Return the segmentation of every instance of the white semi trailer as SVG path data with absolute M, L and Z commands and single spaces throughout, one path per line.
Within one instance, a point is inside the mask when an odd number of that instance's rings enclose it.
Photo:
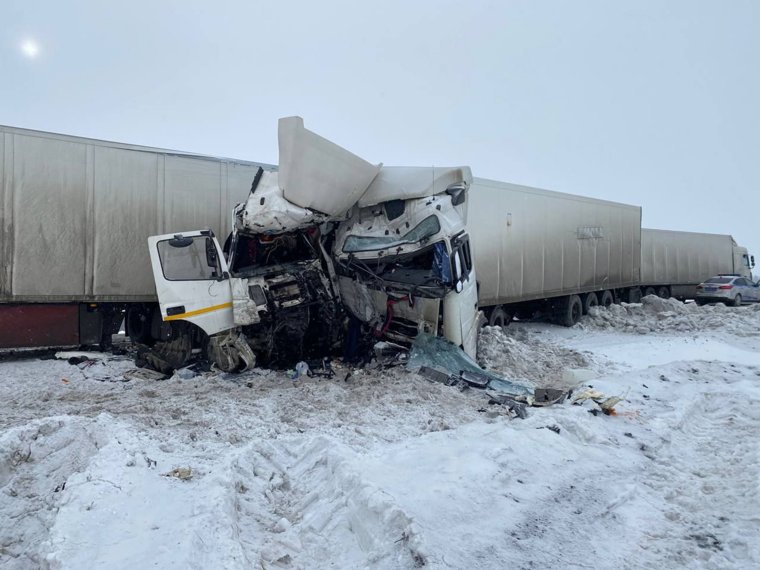
M 641 207 L 484 179 L 475 178 L 468 196 L 468 225 L 479 286 L 478 300 L 491 324 L 507 324 L 515 315 L 525 317 L 540 311 L 562 325 L 572 325 L 592 306 L 599 304 L 607 306 L 617 300 L 627 300 L 638 293 L 641 243 Z
M 733 274 L 752 279 L 751 270 L 755 265 L 754 256 L 749 254 L 746 248 L 739 246 L 731 235 L 726 235 L 653 229 L 641 229 L 641 294 L 646 295 L 656 294 L 661 297 L 673 297 L 683 300 L 694 298 L 697 285 L 709 278 L 721 274 Z
M 231 229 L 231 209 L 246 198 L 258 168 L 271 169 L 268 165 L 10 127 L 0 126 L 0 348 L 106 344 L 125 316 L 128 333 L 137 340 L 149 343 L 167 334 L 157 310 L 157 297 L 146 242 L 148 236 L 170 230 L 190 228 L 213 228 L 225 236 Z

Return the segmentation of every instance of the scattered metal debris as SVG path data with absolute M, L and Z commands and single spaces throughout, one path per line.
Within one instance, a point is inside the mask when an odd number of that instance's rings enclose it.
M 488 394 L 489 398 L 489 404 L 494 405 L 501 405 L 507 407 L 510 411 L 514 413 L 521 419 L 526 419 L 528 416 L 528 403 L 519 401 L 515 398 L 505 394 Z
M 534 395 L 534 399 L 533 406 L 540 407 L 563 403 L 569 394 L 567 390 L 563 390 L 551 388 L 536 388 Z

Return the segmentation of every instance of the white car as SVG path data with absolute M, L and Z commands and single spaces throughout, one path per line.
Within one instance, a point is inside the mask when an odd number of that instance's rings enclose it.
M 760 302 L 760 282 L 754 283 L 748 279 L 738 275 L 722 274 L 711 278 L 700 284 L 696 288 L 696 295 L 695 300 L 698 305 L 715 302 L 721 302 L 735 306 L 739 306 L 743 303 L 754 302 Z

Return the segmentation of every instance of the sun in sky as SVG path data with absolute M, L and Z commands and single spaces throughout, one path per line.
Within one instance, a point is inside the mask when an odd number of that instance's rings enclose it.
M 22 54 L 29 59 L 35 59 L 39 55 L 40 49 L 39 44 L 33 39 L 26 39 L 21 43 L 20 47 Z

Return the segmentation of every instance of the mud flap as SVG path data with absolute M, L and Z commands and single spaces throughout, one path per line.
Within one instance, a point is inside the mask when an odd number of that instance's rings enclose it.
M 256 357 L 246 341 L 246 336 L 237 330 L 230 330 L 209 337 L 207 352 L 209 360 L 224 372 L 237 372 L 247 370 L 254 367 L 256 363 Z

